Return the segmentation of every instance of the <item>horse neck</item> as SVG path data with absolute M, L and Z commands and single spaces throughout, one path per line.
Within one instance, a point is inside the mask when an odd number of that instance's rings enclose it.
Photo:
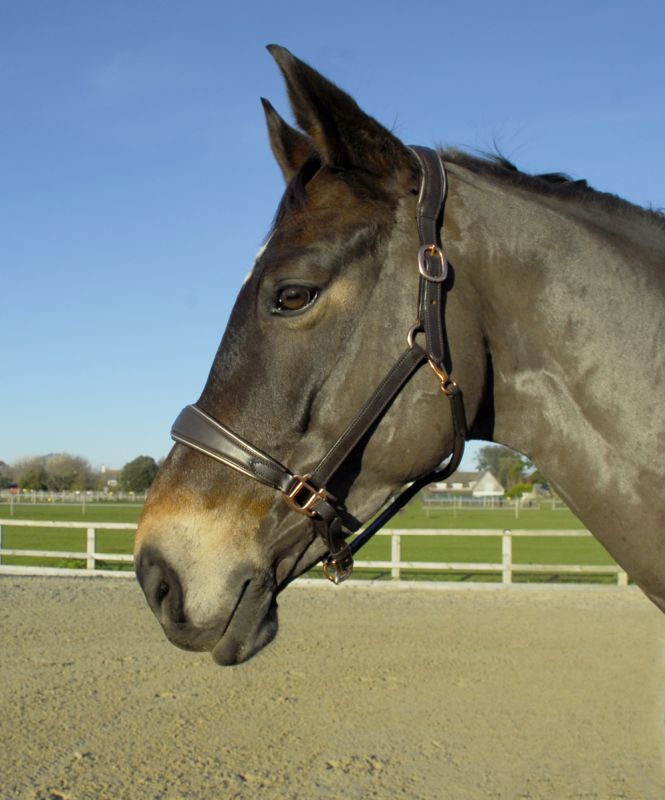
M 634 503 L 641 491 L 637 473 L 644 475 L 644 465 L 665 443 L 665 420 L 660 401 L 662 394 L 654 390 L 653 369 L 665 375 L 665 358 L 660 345 L 665 327 L 663 288 L 654 248 L 638 250 L 635 243 L 613 231 L 598 209 L 599 224 L 590 224 L 568 200 L 540 196 L 455 166 L 450 168 L 450 189 L 444 237 L 455 273 L 457 301 L 480 327 L 491 359 L 493 376 L 494 439 L 527 454 L 583 517 L 594 518 L 594 500 L 581 497 L 578 487 L 590 487 L 590 475 L 596 496 L 615 493 Z M 649 419 L 658 430 L 639 431 L 638 419 Z

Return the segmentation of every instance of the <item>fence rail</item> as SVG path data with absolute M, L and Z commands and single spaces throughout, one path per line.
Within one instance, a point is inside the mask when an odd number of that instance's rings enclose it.
M 394 529 L 381 532 L 377 535 L 391 536 L 391 561 L 357 561 L 356 566 L 361 568 L 390 569 L 392 579 L 400 580 L 401 569 L 416 570 L 462 572 L 480 572 L 501 573 L 503 584 L 512 584 L 514 573 L 533 574 L 609 575 L 616 575 L 617 585 L 624 586 L 628 584 L 628 577 L 625 571 L 616 564 L 599 565 L 549 564 L 514 563 L 512 543 L 513 538 L 527 537 L 534 538 L 591 538 L 592 534 L 587 530 L 547 530 L 509 529 L 504 530 L 488 529 Z M 402 561 L 401 556 L 401 538 L 413 536 L 424 537 L 430 536 L 469 537 L 501 537 L 501 562 L 490 563 Z
M 378 536 L 391 537 L 391 560 L 357 560 L 355 566 L 359 569 L 375 569 L 390 570 L 392 580 L 400 580 L 402 570 L 479 573 L 500 573 L 502 584 L 511 584 L 515 574 L 616 575 L 617 584 L 624 587 L 628 582 L 628 575 L 617 564 L 595 565 L 515 563 L 513 559 L 513 539 L 522 537 L 539 538 L 588 538 L 592 536 L 588 530 L 537 530 L 455 529 L 390 529 L 379 532 Z M 0 574 L 49 574 L 70 575 L 74 569 L 78 574 L 98 576 L 132 577 L 132 571 L 97 569 L 97 562 L 133 563 L 133 555 L 101 552 L 97 552 L 97 531 L 102 530 L 135 530 L 137 526 L 132 523 L 100 523 L 12 520 L 0 520 Z M 415 536 L 420 537 L 501 537 L 501 561 L 491 563 L 406 561 L 402 559 L 402 539 Z M 27 527 L 69 529 L 81 529 L 86 531 L 86 551 L 36 550 L 3 547 L 3 530 L 9 527 Z M 58 558 L 85 560 L 85 568 L 61 568 L 34 566 L 21 566 L 2 564 L 3 557 Z
M 0 520 L 0 574 L 22 574 L 69 575 L 73 572 L 97 576 L 107 575 L 113 577 L 133 577 L 133 572 L 127 571 L 96 569 L 96 561 L 133 564 L 132 554 L 101 553 L 97 552 L 97 530 L 136 530 L 137 525 L 132 523 L 97 523 L 93 525 L 85 522 L 12 520 Z M 31 550 L 19 548 L 5 548 L 3 540 L 4 529 L 8 527 L 33 527 L 51 529 L 82 529 L 86 531 L 86 551 L 40 550 Z M 34 566 L 20 566 L 3 564 L 2 561 L 5 556 L 40 558 L 59 558 L 85 560 L 84 570 L 75 567 L 61 568 Z
M 126 492 L 122 490 L 107 491 L 89 490 L 73 491 L 23 490 L 19 492 L 13 490 L 1 489 L 0 494 L 0 503 L 10 505 L 10 511 L 15 507 L 49 505 L 73 505 L 84 506 L 92 504 L 97 505 L 112 505 L 145 503 L 148 491 L 134 492 Z

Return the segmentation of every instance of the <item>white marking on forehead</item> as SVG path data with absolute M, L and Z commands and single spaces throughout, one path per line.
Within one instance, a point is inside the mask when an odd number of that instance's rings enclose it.
M 254 263 L 250 271 L 244 280 L 243 285 L 245 285 L 251 278 L 258 262 L 263 255 L 267 248 L 269 244 L 273 234 L 272 233 L 263 245 L 258 251 L 255 257 Z

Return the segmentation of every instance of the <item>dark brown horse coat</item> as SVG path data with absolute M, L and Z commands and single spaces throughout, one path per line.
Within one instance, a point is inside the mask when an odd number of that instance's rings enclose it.
M 442 238 L 451 266 L 452 286 L 445 313 L 454 376 L 463 388 L 471 437 L 504 443 L 529 455 L 575 512 L 651 598 L 665 610 L 665 496 L 662 491 L 665 440 L 665 225 L 662 217 L 558 176 L 527 177 L 505 162 L 443 152 L 450 183 Z M 285 77 L 295 117 L 303 133 L 289 127 L 264 100 L 271 145 L 288 185 L 270 236 L 239 296 L 199 404 L 201 408 L 286 464 L 313 466 L 347 424 L 404 347 L 404 337 L 414 321 L 418 240 L 414 219 L 419 173 L 413 154 L 342 91 L 280 47 L 270 48 Z M 136 538 L 137 575 L 168 637 L 181 647 L 210 650 L 218 664 L 245 661 L 273 638 L 277 628 L 276 594 L 324 554 L 306 519 L 290 512 L 275 492 L 182 445 L 174 446 L 150 493 Z M 392 492 L 435 467 L 451 450 L 450 416 L 432 376 L 423 372 L 406 388 L 350 463 L 335 476 L 336 490 L 359 520 L 372 516 Z

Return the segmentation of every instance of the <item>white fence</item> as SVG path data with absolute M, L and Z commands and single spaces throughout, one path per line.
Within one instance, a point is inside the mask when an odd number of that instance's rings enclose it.
M 91 504 L 110 505 L 144 503 L 147 496 L 147 491 L 137 492 L 84 490 L 86 491 L 51 491 L 23 490 L 19 492 L 5 489 L 0 491 L 0 503 L 10 505 L 10 512 L 14 507 L 43 505 L 48 504 L 85 506 Z
M 92 576 L 133 577 L 133 571 L 110 570 L 96 569 L 96 561 L 125 563 L 133 564 L 133 556 L 129 554 L 98 553 L 96 549 L 97 543 L 96 539 L 98 530 L 136 530 L 136 524 L 128 523 L 106 523 L 66 522 L 15 520 L 0 520 L 0 574 L 62 575 L 81 574 Z M 4 548 L 3 533 L 5 527 L 34 527 L 48 529 L 86 529 L 86 551 L 38 550 L 32 550 L 17 548 Z M 15 556 L 37 558 L 53 558 L 85 560 L 85 569 L 33 566 L 20 566 L 1 564 L 5 556 Z
M 587 530 L 527 530 L 463 529 L 390 529 L 379 532 L 378 536 L 391 537 L 391 557 L 389 561 L 355 561 L 356 568 L 390 570 L 392 580 L 400 580 L 402 570 L 411 570 L 464 573 L 500 573 L 502 584 L 512 584 L 514 573 L 560 575 L 615 575 L 618 586 L 625 586 L 629 582 L 626 573 L 617 564 L 599 565 L 550 564 L 513 563 L 513 539 L 517 537 L 544 538 L 558 537 L 569 538 L 592 537 Z M 60 558 L 85 560 L 85 569 L 76 569 L 77 573 L 92 576 L 133 577 L 132 571 L 96 569 L 96 561 L 132 564 L 133 555 L 97 552 L 97 530 L 136 530 L 136 524 L 117 523 L 52 522 L 17 520 L 0 520 L 0 574 L 71 575 L 74 568 L 62 568 L 31 566 L 18 566 L 2 564 L 2 559 L 7 556 L 16 556 L 42 558 Z M 501 537 L 501 561 L 496 563 L 403 561 L 401 547 L 403 538 L 414 537 Z M 3 547 L 3 527 L 29 527 L 86 530 L 86 551 L 31 550 Z M 445 581 L 445 574 L 437 577 Z
M 624 586 L 628 583 L 627 574 L 617 564 L 599 565 L 548 564 L 513 563 L 513 537 L 546 538 L 550 537 L 575 538 L 592 538 L 591 532 L 584 530 L 532 530 L 458 529 L 395 529 L 382 531 L 378 535 L 391 536 L 391 561 L 356 561 L 356 567 L 391 569 L 391 577 L 396 580 L 400 579 L 401 569 L 476 573 L 501 573 L 503 584 L 512 584 L 514 573 L 536 574 L 603 575 L 616 575 L 617 585 Z M 501 562 L 491 563 L 475 563 L 403 561 L 401 557 L 401 538 L 414 536 L 423 537 L 437 536 L 464 537 L 501 537 Z

